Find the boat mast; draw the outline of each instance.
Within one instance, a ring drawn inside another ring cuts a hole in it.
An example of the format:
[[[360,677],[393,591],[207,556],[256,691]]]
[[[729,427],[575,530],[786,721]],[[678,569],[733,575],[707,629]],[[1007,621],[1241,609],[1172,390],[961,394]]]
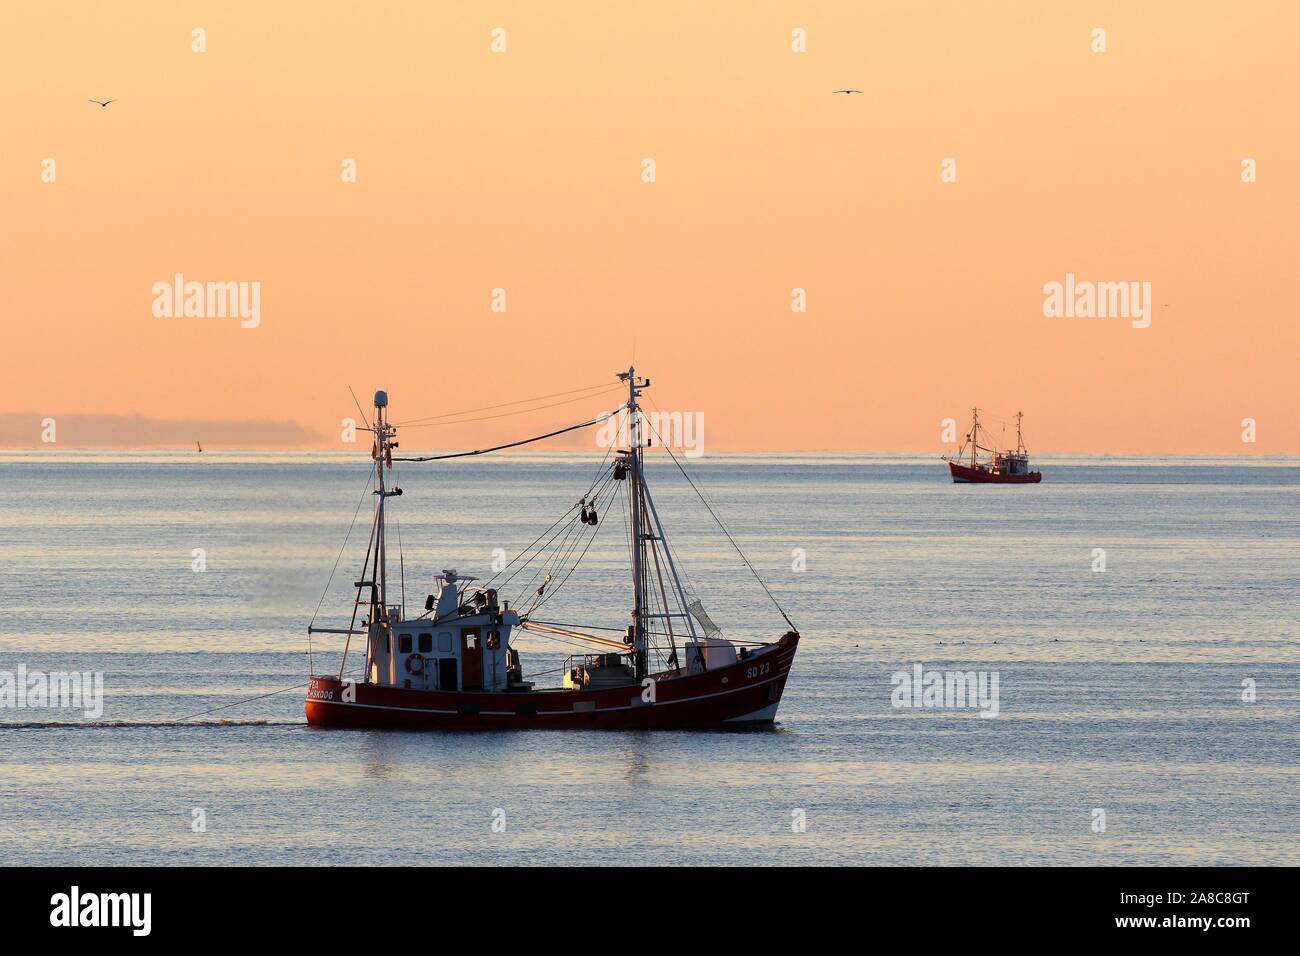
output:
[[[633,595],[632,622],[632,644],[636,677],[639,682],[645,675],[647,668],[645,613],[645,527],[642,499],[643,476],[642,467],[642,446],[640,412],[638,401],[641,387],[649,383],[638,383],[633,366],[626,373],[619,373],[619,378],[627,381],[629,390],[628,409],[629,432],[631,519],[633,540],[632,561]]]
[[[1018,411],[1016,416],[1017,420],[1017,455],[1025,455],[1025,450],[1023,444],[1021,429],[1021,421],[1023,414],[1022,412]]]
[[[977,467],[978,433],[979,424],[978,421],[978,408],[973,408],[973,422],[971,436],[971,468]]]
[[[374,430],[376,438],[374,446],[375,482],[374,494],[378,496],[375,523],[375,573],[371,594],[370,623],[377,642],[381,633],[386,641],[386,662],[388,683],[396,683],[395,656],[392,652],[392,638],[391,623],[388,619],[388,607],[386,589],[386,533],[385,506],[387,497],[401,493],[400,489],[389,491],[386,487],[384,472],[385,465],[391,466],[391,449],[398,446],[394,440],[396,429],[388,423],[387,412],[388,396],[381,390],[374,393],[375,419]],[[371,647],[372,660],[375,648]]]

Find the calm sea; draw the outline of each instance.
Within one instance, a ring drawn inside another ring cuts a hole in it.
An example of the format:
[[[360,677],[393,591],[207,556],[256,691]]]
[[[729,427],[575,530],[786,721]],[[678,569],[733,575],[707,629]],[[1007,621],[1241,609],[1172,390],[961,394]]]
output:
[[[1300,864],[1300,461],[1043,460],[1045,483],[1024,488],[954,487],[936,461],[858,456],[708,456],[689,467],[804,635],[775,728],[731,733],[569,732],[429,733],[309,730],[303,720],[301,688],[309,667],[307,630],[359,503],[362,511],[316,623],[345,626],[368,527],[365,455],[41,453],[0,453],[0,670],[103,672],[103,715],[40,707],[0,708],[0,864],[638,863],[887,864]],[[557,453],[406,466],[397,503],[407,604],[420,606],[440,568],[488,577],[494,556],[523,548],[589,487],[598,459]],[[714,619],[730,637],[774,640],[786,628],[671,464],[655,459],[649,473],[673,546]],[[609,527],[548,610],[551,621],[623,626],[627,556],[617,504],[599,503]],[[998,679],[998,710],[892,707],[893,674],[971,670]],[[576,649],[527,634],[518,643],[528,672],[550,672]],[[318,671],[337,667],[340,639],[317,636],[311,654]]]

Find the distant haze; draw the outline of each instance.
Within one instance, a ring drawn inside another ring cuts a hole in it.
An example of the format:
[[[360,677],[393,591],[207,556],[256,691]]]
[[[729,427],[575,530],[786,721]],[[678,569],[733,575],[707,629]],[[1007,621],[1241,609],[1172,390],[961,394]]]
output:
[[[193,447],[199,442],[206,446],[291,448],[319,444],[322,436],[297,423],[285,421],[168,420],[138,415],[45,415],[30,412],[0,414],[0,447],[21,448],[35,447],[74,448],[147,448],[185,446]],[[42,442],[43,420],[53,417],[56,440],[53,444]]]

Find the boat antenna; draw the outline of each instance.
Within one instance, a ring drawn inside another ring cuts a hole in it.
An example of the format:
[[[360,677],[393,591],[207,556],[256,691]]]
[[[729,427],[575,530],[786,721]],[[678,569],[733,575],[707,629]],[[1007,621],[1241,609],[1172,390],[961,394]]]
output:
[[[349,391],[360,414],[363,422],[365,423],[367,430],[373,430],[367,417],[359,402],[355,393],[351,386],[349,386]]]

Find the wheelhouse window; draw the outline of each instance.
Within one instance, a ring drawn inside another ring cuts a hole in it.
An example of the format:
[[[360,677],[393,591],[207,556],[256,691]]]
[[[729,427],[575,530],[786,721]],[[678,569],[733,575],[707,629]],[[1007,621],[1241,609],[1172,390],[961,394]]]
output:
[[[418,644],[419,652],[426,654],[432,652],[432,633],[420,633],[418,636]]]
[[[399,652],[404,654],[412,652],[412,635],[408,633],[399,634]]]

